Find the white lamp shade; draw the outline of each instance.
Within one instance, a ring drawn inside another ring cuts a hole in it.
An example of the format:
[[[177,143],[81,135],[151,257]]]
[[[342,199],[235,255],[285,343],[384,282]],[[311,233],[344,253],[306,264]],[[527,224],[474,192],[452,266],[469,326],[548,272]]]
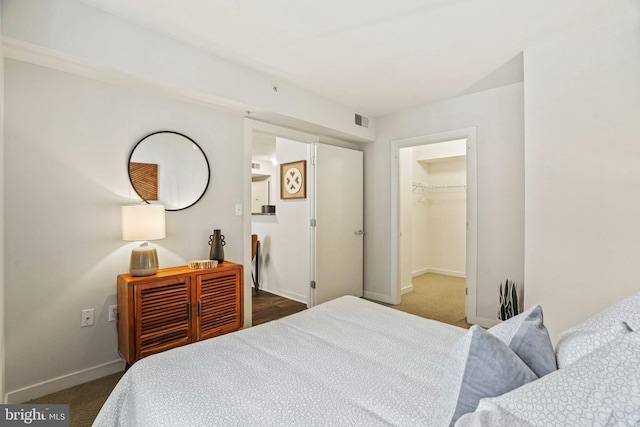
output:
[[[122,206],[122,240],[129,241],[144,241],[162,239],[166,237],[165,214],[165,205],[143,204],[134,205]]]

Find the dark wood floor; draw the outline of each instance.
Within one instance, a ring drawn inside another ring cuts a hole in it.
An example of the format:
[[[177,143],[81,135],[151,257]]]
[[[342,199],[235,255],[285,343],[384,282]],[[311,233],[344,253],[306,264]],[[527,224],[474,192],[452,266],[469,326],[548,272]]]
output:
[[[259,290],[257,294],[254,290],[253,295],[252,313],[253,319],[252,323],[254,326],[284,317],[301,311],[307,308],[305,304],[275,295],[267,292],[263,290]]]

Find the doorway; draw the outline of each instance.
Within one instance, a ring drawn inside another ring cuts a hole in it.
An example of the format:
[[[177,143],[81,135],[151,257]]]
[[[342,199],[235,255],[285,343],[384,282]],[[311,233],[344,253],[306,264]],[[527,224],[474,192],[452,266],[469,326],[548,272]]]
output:
[[[245,160],[252,164],[251,179],[246,186],[245,205],[254,205],[252,213],[245,222],[246,235],[257,234],[260,242],[261,262],[259,288],[310,306],[347,294],[362,296],[363,210],[363,156],[355,144],[332,140],[330,144],[319,143],[319,137],[294,130],[252,120],[245,118]],[[307,196],[283,198],[281,171],[294,166],[298,169],[307,185]],[[253,280],[250,267],[245,270],[245,325],[251,325],[252,290]],[[263,159],[254,158],[254,147],[257,152],[265,151],[259,146],[263,140],[275,141],[275,157],[262,153]],[[245,239],[245,265],[252,265],[252,250],[251,239]],[[271,208],[267,212],[257,211],[258,206],[262,207],[265,200]],[[252,187],[256,187],[256,196],[252,195]]]
[[[309,228],[309,221],[311,213],[310,197],[283,199],[280,194],[280,165],[285,165],[291,162],[302,162],[309,163],[311,144],[285,138],[270,133],[253,132],[252,159],[252,189],[251,234],[257,237],[256,249],[252,248],[252,283],[256,289],[308,305],[308,290],[311,273],[311,238]]]
[[[466,283],[464,310],[468,322],[473,323],[476,317],[477,201],[475,127],[442,133],[392,141],[392,239],[391,243],[392,259],[392,282],[397,284],[392,290],[392,297],[396,304],[400,303],[402,293],[412,291],[412,279],[414,275],[431,272],[456,277],[465,277]]]

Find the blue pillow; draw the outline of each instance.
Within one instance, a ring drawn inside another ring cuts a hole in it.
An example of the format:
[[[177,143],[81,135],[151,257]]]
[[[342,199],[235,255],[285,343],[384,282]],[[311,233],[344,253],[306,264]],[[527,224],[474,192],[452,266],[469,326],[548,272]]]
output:
[[[556,356],[547,330],[543,323],[543,315],[541,305],[534,305],[534,306],[520,314],[509,319],[489,329],[489,332],[500,339],[511,348],[511,350],[521,358],[538,377],[542,377],[547,374],[557,369]]]
[[[453,346],[447,362],[443,376],[438,403],[434,412],[433,426],[453,426],[459,417],[466,413],[473,412],[482,398],[499,396],[529,382],[536,380],[537,376],[504,342],[475,324],[469,329],[468,333],[459,339]]]

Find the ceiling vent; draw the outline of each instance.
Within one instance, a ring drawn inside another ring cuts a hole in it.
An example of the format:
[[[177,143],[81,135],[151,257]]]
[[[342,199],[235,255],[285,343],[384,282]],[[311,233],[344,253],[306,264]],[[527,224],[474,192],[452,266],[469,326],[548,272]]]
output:
[[[355,114],[355,124],[362,127],[367,128],[369,127],[369,120],[368,118],[358,114]]]

